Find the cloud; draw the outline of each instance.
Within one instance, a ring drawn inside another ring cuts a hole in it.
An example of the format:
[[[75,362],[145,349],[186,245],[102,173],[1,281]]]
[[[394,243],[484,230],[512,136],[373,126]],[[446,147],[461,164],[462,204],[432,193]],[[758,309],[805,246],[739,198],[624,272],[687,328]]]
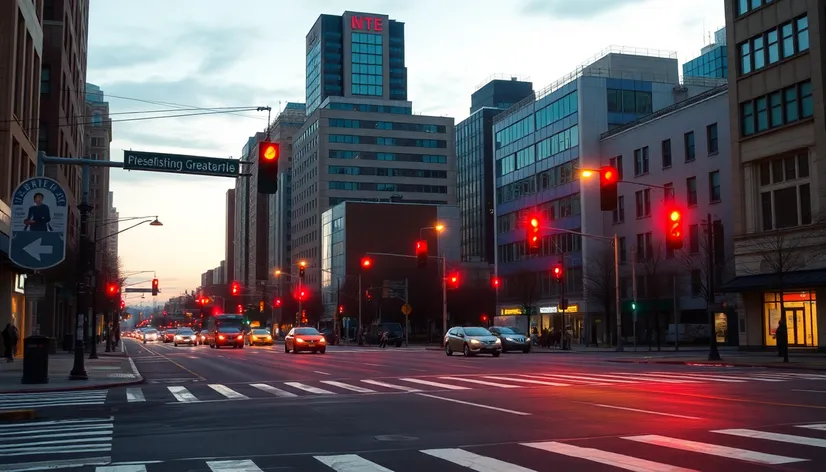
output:
[[[593,18],[627,6],[645,2],[647,0],[528,0],[523,7],[523,13],[530,15],[534,15],[538,14],[547,15],[559,19],[563,19],[584,20]]]

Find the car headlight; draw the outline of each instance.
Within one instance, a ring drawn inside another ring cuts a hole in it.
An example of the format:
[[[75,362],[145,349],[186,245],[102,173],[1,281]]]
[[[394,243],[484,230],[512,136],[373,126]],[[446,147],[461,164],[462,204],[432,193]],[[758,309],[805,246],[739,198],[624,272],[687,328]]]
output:
[[[320,338],[318,342],[322,344],[325,343],[326,343],[326,339],[322,337],[323,338]]]
[[[501,341],[498,337],[496,340],[496,344],[501,344]]]
[[[504,338],[508,341],[512,342],[515,340],[512,338],[508,337]]]
[[[470,342],[472,344],[479,344],[480,342],[479,340],[475,339],[471,339]]]

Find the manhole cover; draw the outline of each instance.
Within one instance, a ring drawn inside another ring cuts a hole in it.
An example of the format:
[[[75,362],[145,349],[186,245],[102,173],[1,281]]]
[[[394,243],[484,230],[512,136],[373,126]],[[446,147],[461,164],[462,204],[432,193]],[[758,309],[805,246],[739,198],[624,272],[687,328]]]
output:
[[[378,436],[374,436],[374,439],[381,441],[414,441],[420,439],[412,436],[398,435],[380,435]]]

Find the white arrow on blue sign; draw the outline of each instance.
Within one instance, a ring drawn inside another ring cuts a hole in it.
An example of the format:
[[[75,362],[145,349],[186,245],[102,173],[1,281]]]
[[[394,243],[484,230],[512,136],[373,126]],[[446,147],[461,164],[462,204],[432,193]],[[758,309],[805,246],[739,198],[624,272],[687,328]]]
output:
[[[21,267],[34,270],[46,269],[59,265],[66,257],[66,233],[69,208],[67,194],[57,181],[44,177],[35,177],[22,182],[12,194],[11,236],[8,254],[11,261]]]

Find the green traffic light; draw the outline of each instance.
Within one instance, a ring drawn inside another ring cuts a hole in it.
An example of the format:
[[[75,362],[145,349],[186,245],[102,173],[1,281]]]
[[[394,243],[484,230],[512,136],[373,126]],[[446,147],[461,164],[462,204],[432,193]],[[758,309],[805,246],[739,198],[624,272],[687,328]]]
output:
[[[633,303],[631,304],[632,310],[636,310],[636,303]]]

